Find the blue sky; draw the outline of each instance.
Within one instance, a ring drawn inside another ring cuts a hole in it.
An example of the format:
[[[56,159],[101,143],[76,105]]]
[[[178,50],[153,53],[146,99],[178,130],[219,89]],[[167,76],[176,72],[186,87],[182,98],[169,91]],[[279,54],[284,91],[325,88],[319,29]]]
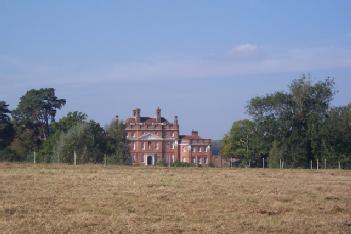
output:
[[[174,115],[179,115],[182,134],[195,129],[204,137],[219,139],[228,131],[234,121],[246,117],[245,107],[251,97],[279,90],[285,90],[292,79],[300,77],[302,73],[309,73],[315,81],[331,76],[335,78],[337,91],[333,105],[343,105],[350,102],[351,72],[351,1],[298,0],[292,1],[267,0],[225,1],[165,1],[142,0],[114,1],[29,1],[0,0],[0,100],[4,100],[15,108],[21,96],[30,88],[55,87],[58,97],[67,99],[67,104],[59,116],[75,110],[83,111],[103,125],[110,122],[116,114],[127,119],[134,107],[140,107],[144,116],[154,115],[156,107],[160,106],[165,117],[172,120]]]

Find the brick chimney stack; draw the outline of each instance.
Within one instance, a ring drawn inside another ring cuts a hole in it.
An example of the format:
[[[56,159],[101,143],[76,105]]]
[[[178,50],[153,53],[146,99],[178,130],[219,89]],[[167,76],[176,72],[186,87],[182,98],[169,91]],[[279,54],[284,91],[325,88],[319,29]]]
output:
[[[140,108],[135,108],[137,109],[133,110],[133,117],[134,117],[136,122],[140,122],[140,112],[141,112]]]
[[[198,136],[198,131],[196,131],[192,130],[192,136]]]
[[[161,109],[158,107],[156,110],[156,121],[157,123],[161,123]]]
[[[178,126],[178,116],[174,116],[174,124]]]

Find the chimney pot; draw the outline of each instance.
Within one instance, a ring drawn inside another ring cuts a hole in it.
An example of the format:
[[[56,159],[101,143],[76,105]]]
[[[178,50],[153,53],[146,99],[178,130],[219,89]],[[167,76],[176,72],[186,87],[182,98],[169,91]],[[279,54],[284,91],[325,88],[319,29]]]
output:
[[[158,107],[156,110],[156,122],[159,123],[161,122],[161,109]]]
[[[174,124],[178,125],[178,116],[174,116]]]

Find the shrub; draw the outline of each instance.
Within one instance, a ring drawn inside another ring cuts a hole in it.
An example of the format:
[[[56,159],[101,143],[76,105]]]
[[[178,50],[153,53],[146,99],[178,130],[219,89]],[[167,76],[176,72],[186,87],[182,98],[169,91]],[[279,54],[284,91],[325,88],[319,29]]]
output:
[[[172,163],[171,166],[174,167],[192,167],[192,164],[185,162],[175,161],[177,162]]]
[[[14,151],[9,148],[4,148],[6,149],[0,150],[0,161],[23,161],[23,157],[22,159],[19,155],[17,155],[15,151]]]

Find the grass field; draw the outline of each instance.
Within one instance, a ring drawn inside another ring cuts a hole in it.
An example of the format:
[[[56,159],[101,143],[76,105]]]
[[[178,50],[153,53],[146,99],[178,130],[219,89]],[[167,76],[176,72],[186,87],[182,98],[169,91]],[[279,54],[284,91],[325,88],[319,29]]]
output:
[[[81,166],[55,165],[0,164],[0,233],[88,233],[92,232],[131,233],[263,233],[267,232],[286,233],[351,233],[351,171],[270,170],[266,169],[209,169],[181,168],[176,169],[158,168],[145,168],[89,165]]]

